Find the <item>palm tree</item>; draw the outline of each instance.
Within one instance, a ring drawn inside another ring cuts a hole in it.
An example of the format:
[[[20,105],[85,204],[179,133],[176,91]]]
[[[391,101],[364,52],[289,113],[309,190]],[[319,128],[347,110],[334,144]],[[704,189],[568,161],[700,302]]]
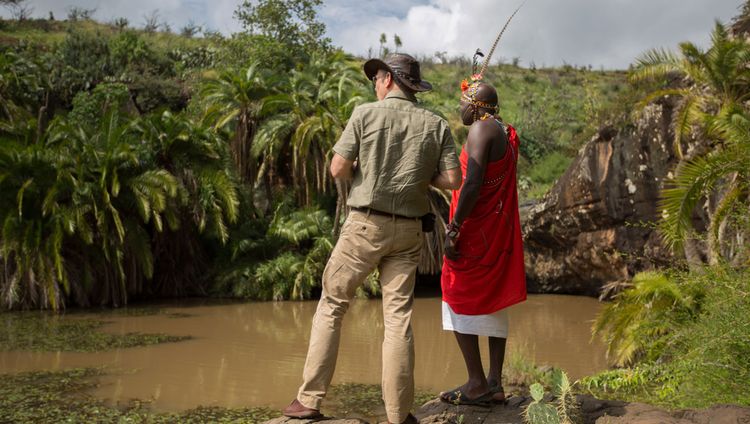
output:
[[[173,174],[180,184],[179,196],[174,201],[179,203],[174,210],[176,215],[168,215],[169,228],[153,234],[153,249],[157,264],[153,283],[155,292],[167,295],[186,295],[192,292],[205,293],[204,284],[209,273],[211,250],[203,239],[214,239],[225,245],[229,238],[229,227],[239,219],[238,181],[232,170],[230,155],[227,145],[210,126],[193,122],[183,114],[177,115],[167,112],[141,119],[134,128],[138,136],[150,145],[154,156],[154,166]]]
[[[256,174],[256,165],[250,154],[253,142],[259,121],[260,101],[269,91],[265,82],[268,77],[264,75],[258,65],[254,64],[244,71],[240,72],[232,70],[225,71],[210,77],[203,83],[200,93],[207,106],[205,112],[205,118],[213,122],[216,129],[225,129],[231,133],[231,149],[235,165],[242,181],[253,182]]]
[[[746,221],[747,213],[750,206],[750,116],[747,111],[735,107],[723,109],[711,122],[708,131],[723,140],[723,147],[680,164],[672,186],[663,191],[662,206],[667,213],[661,227],[671,243],[680,243],[692,229],[692,212],[700,199],[708,198],[714,193],[718,193],[717,205],[711,212],[708,233],[709,262],[714,265],[722,258],[729,260],[736,265],[749,260],[748,247],[744,241],[750,227]],[[729,233],[735,237],[728,237]]]
[[[143,166],[146,150],[129,135],[130,126],[114,111],[108,111],[97,130],[89,131],[65,120],[56,120],[45,139],[45,144],[37,143],[3,156],[2,186],[0,190],[4,199],[16,198],[17,202],[3,205],[0,217],[3,221],[2,256],[13,261],[2,283],[4,307],[21,305],[62,309],[69,294],[75,296],[79,304],[88,305],[91,301],[110,303],[116,306],[127,304],[128,293],[141,285],[153,274],[153,259],[150,246],[149,227],[161,232],[163,216],[175,213],[168,210],[172,205],[169,200],[178,195],[178,181],[167,171]]]
[[[207,250],[197,235],[225,243],[228,238],[228,226],[237,220],[239,204],[236,181],[232,174],[227,146],[211,127],[193,124],[183,116],[169,113],[138,119],[122,116],[115,107],[106,111],[98,126],[85,125],[60,118],[53,122],[43,140],[37,143],[3,143],[0,148],[0,218],[2,225],[0,248],[4,269],[0,276],[2,307],[36,307],[62,309],[69,299],[82,306],[97,304],[126,305],[130,296],[141,293],[186,294],[188,287],[207,274],[199,265]]]
[[[709,210],[710,227],[709,238],[709,262],[717,263],[720,257],[722,228],[726,229],[726,222],[734,208],[743,205],[747,207],[748,196],[747,189],[748,134],[746,126],[747,116],[746,103],[750,97],[750,44],[744,39],[732,38],[725,27],[717,22],[712,35],[712,46],[705,52],[693,44],[687,42],[680,44],[680,56],[664,50],[653,50],[641,56],[630,78],[634,83],[679,77],[683,80],[680,86],[657,89],[645,97],[642,104],[667,96],[676,96],[679,100],[673,116],[675,154],[681,160],[672,185],[664,190],[661,205],[665,216],[661,228],[667,242],[674,248],[685,243],[687,259],[695,256],[687,252],[692,242],[691,236],[695,231],[692,222],[694,210],[700,199],[718,195],[718,199]],[[698,142],[688,157],[682,152],[689,135]]]
[[[320,56],[313,58],[305,69],[292,71],[286,81],[273,93],[263,99],[261,112],[266,119],[260,129],[253,151],[254,157],[261,159],[263,164],[258,179],[278,173],[278,162],[286,155],[290,156],[289,173],[292,185],[297,191],[299,204],[310,205],[314,193],[324,193],[333,191],[334,187],[328,172],[333,145],[338,139],[354,107],[368,100],[367,85],[358,69],[344,59],[342,52],[329,56]]]

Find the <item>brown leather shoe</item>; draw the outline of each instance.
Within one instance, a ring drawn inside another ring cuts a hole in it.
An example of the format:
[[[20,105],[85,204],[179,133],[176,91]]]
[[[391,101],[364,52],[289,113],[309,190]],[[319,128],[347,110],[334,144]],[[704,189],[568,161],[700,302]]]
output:
[[[400,424],[419,424],[419,421],[413,414],[409,413],[405,420]],[[391,423],[389,422],[389,424],[393,424]]]
[[[319,410],[306,407],[302,404],[296,399],[295,399],[282,411],[283,415],[291,418],[306,419],[311,419],[315,418],[322,417],[322,415]]]

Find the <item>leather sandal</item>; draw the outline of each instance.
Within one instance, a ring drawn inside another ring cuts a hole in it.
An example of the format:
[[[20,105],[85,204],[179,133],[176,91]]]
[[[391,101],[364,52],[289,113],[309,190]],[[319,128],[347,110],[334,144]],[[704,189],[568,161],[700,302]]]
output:
[[[491,403],[493,394],[490,390],[484,394],[474,398],[467,397],[460,389],[461,388],[441,393],[440,400],[446,403],[457,405],[462,405],[483,406],[488,407]]]
[[[492,403],[499,404],[503,404],[507,403],[507,398],[505,395],[503,387],[498,384],[497,381],[493,381],[489,382],[490,393],[492,394]]]

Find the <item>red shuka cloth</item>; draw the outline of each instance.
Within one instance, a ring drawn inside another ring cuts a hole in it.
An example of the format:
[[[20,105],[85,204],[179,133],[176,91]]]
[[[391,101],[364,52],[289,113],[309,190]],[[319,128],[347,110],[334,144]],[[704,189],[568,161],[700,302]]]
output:
[[[502,159],[488,163],[478,201],[470,214],[462,224],[457,244],[460,257],[456,262],[444,257],[441,283],[443,299],[455,313],[466,315],[479,315],[490,314],[526,299],[526,286],[518,200],[516,172],[520,141],[514,128],[507,124],[509,144]],[[460,195],[460,190],[453,191],[449,218],[452,220]],[[468,156],[465,148],[460,155],[462,174],[466,175]]]

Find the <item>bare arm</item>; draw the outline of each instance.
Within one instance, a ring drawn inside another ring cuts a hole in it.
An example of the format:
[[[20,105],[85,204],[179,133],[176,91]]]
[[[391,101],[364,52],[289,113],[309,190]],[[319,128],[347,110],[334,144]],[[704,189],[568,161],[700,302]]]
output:
[[[460,226],[473,209],[479,197],[481,187],[483,182],[492,142],[491,132],[487,131],[484,122],[473,125],[467,138],[468,160],[467,173],[453,217],[453,222]]]
[[[483,182],[492,142],[492,137],[491,133],[483,122],[476,122],[470,129],[465,148],[469,156],[466,177],[461,188],[460,196],[451,222],[448,229],[458,229],[466,217],[470,214],[479,198],[481,186]],[[452,260],[458,259],[459,253],[456,247],[456,238],[449,236],[450,232],[446,234],[445,245],[446,256]]]
[[[337,153],[334,153],[331,163],[330,168],[331,173],[334,178],[344,180],[349,180],[353,178],[353,173],[354,161],[345,158]]]
[[[459,167],[445,170],[437,174],[432,180],[430,184],[434,187],[440,189],[445,189],[456,190],[461,187],[461,171]]]

